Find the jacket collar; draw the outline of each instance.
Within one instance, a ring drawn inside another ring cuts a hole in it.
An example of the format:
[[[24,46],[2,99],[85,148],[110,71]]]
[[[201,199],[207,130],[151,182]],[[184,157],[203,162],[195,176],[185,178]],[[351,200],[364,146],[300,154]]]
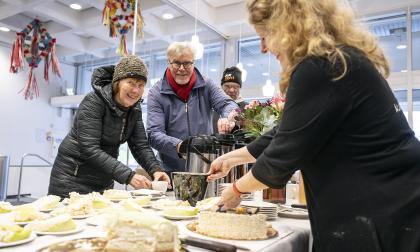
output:
[[[164,73],[161,84],[160,93],[165,94],[171,94],[176,95],[172,88],[169,84]],[[194,70],[196,74],[197,79],[195,84],[192,90],[203,87],[206,85],[204,78],[198,70],[197,68],[194,68]],[[166,73],[166,70],[165,71]]]

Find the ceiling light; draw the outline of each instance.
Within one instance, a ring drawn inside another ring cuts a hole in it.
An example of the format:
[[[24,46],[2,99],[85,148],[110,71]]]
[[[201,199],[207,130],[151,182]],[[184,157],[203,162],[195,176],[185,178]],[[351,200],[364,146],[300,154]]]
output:
[[[397,45],[396,48],[400,50],[405,49],[408,47],[404,44],[399,44],[401,45]]]
[[[201,59],[203,57],[204,47],[202,43],[200,43],[198,35],[193,35],[191,39],[192,46],[194,47],[196,51],[195,60]]]
[[[254,66],[254,64],[252,63],[247,63],[247,66],[250,67]]]
[[[212,72],[216,72],[218,70],[214,68],[211,68],[210,71]]]
[[[244,68],[242,63],[240,62],[239,61],[236,65],[236,66],[241,72],[241,78],[242,82],[245,82],[247,77],[247,72]]]
[[[403,73],[407,72],[407,69],[404,69],[400,71]]]
[[[11,31],[10,30],[9,28],[5,27],[0,27],[0,31],[7,32]]]
[[[195,18],[194,31],[194,35],[192,35],[191,40],[192,46],[195,48],[196,52],[195,56],[195,60],[201,59],[203,56],[204,51],[204,47],[202,43],[200,43],[199,38],[199,37],[197,34],[197,24],[198,6],[198,2],[199,1],[195,0]]]
[[[175,18],[173,17],[175,16],[171,13],[163,13],[162,16],[163,19],[168,20]]]
[[[70,4],[70,8],[77,10],[79,10],[83,7],[81,5],[74,3],[72,4]]]
[[[269,76],[269,73],[267,72],[262,73],[263,76]]]
[[[263,96],[273,96],[275,91],[275,88],[270,79],[267,79],[265,84],[262,88]]]

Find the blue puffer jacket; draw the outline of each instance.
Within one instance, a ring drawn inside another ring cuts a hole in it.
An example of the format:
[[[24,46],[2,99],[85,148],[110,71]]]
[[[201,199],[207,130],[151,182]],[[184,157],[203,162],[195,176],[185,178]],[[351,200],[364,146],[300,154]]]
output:
[[[147,131],[151,146],[159,152],[159,156],[163,164],[163,169],[168,172],[179,171],[184,171],[185,167],[185,160],[179,157],[176,148],[177,144],[189,136],[195,136],[201,134],[211,135],[213,132],[211,116],[213,109],[226,118],[230,112],[238,108],[235,102],[227,96],[219,86],[214,84],[211,80],[203,77],[199,71],[195,68],[197,80],[186,103],[178,97],[170,86],[165,77],[152,87],[148,93],[147,104]]]

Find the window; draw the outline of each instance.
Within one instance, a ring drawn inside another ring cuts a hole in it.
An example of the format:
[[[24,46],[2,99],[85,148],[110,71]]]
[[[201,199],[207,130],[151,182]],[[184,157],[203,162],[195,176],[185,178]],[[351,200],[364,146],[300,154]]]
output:
[[[396,98],[397,99],[400,106],[403,111],[405,116],[408,117],[408,113],[407,98],[407,90],[405,89],[401,90],[394,90],[394,94]]]
[[[216,43],[214,44],[205,45],[204,51],[203,58],[195,62],[195,67],[197,67],[202,74],[207,77],[214,81],[216,84],[220,84],[220,81],[222,77],[222,72],[223,72],[221,64],[222,62],[222,56],[223,52],[221,43]]]
[[[416,10],[418,11],[412,12],[412,65],[413,63],[412,68],[414,70],[420,70],[420,10]]]
[[[416,137],[420,140],[420,89],[413,89],[413,130],[415,133]]]
[[[273,85],[277,87],[280,78],[281,67],[278,61],[274,55],[265,54],[261,53],[260,46],[260,38],[251,38],[243,39],[239,44],[239,60],[243,65],[245,70],[248,72],[246,81],[243,84],[249,92],[245,93],[246,90],[243,89],[243,97],[249,97],[262,96],[262,88],[265,83],[267,79],[271,79]],[[270,63],[270,70],[269,67],[269,61]]]
[[[370,18],[366,22],[370,31],[378,38],[380,45],[391,64],[391,72],[407,72],[407,30],[406,15],[397,13],[391,16],[382,17],[384,16]]]

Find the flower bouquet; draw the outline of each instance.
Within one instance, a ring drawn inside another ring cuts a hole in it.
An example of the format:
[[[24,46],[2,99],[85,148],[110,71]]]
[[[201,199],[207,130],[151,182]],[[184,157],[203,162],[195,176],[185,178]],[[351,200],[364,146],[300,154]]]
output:
[[[242,128],[245,133],[245,136],[251,138],[257,138],[270,130],[279,123],[281,118],[284,106],[285,100],[279,96],[275,96],[265,102],[261,102],[257,100],[254,100],[244,107],[244,109],[241,114],[243,128]]]

